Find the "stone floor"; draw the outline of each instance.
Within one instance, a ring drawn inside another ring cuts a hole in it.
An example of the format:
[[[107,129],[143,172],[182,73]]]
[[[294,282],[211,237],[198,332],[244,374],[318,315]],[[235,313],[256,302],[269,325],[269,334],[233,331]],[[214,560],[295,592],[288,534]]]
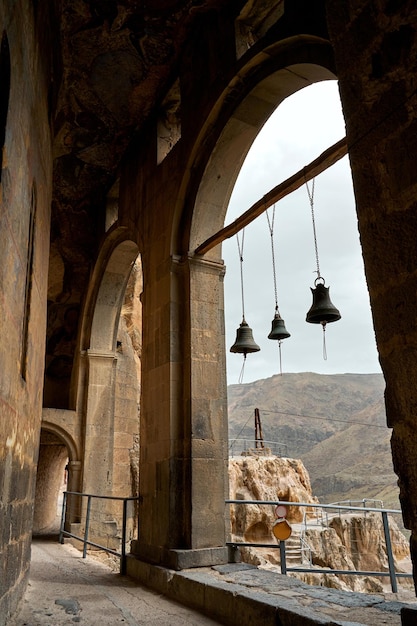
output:
[[[140,585],[126,577],[122,577],[108,566],[93,557],[82,558],[82,553],[68,543],[62,545],[55,539],[42,538],[34,541],[32,545],[32,555],[29,585],[20,612],[10,623],[14,626],[65,626],[77,623],[87,626],[114,626],[121,624],[128,626],[148,625],[169,626],[209,626],[220,623]]]
[[[307,585],[293,578],[242,564],[235,564],[186,570],[178,572],[138,563],[141,578],[147,580],[147,588],[131,578],[121,576],[107,565],[90,556],[83,560],[81,553],[68,543],[63,544],[43,538],[34,541],[29,586],[20,612],[11,622],[11,626],[61,626],[79,623],[88,626],[142,625],[175,626],[180,624],[184,626],[224,624],[247,626],[417,626],[417,599],[412,591],[402,591],[397,594],[363,594]],[[129,567],[132,572],[132,560]]]

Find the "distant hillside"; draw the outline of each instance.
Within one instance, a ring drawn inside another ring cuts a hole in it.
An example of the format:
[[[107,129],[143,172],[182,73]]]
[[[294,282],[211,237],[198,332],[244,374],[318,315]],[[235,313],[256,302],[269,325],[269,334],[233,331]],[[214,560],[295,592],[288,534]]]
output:
[[[386,506],[399,508],[397,478],[393,471],[390,447],[391,432],[386,426],[385,408],[383,397],[385,385],[382,374],[358,374],[324,375],[312,373],[284,374],[246,384],[228,386],[229,419],[229,440],[240,439],[253,440],[255,435],[254,418],[254,409],[259,408],[264,440],[279,442],[286,445],[286,455],[301,459],[309,472],[314,495],[324,502],[332,502],[349,499],[381,498]]]

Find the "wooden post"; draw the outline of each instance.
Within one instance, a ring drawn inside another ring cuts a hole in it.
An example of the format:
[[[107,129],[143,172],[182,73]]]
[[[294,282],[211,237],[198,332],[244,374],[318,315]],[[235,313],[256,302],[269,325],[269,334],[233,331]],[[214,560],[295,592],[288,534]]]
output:
[[[347,145],[346,138],[343,138],[324,152],[312,162],[301,170],[274,188],[252,206],[236,220],[213,235],[197,247],[195,251],[195,255],[203,255],[217,245],[226,239],[234,235],[250,223],[275,203],[287,195],[291,193],[313,178],[327,169],[347,154],[348,150]]]

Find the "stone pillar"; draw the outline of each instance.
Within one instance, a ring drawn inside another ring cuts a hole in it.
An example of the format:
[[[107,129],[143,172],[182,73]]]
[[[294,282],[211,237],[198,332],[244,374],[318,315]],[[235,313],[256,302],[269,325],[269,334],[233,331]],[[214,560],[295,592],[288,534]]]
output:
[[[192,542],[195,547],[223,546],[225,542],[225,500],[228,496],[228,444],[226,372],[223,285],[225,269],[223,264],[192,257],[188,262],[190,278],[190,373],[191,387],[190,391],[191,413],[191,453],[193,473],[191,497],[192,497]]]
[[[70,460],[68,464],[68,478],[67,491],[80,492],[82,491],[82,465],[81,461],[72,461]],[[71,531],[71,525],[80,523],[81,517],[82,501],[80,501],[80,497],[68,496],[68,502],[72,505],[67,507],[65,525],[65,529]]]
[[[102,495],[112,495],[112,477],[114,436],[114,396],[116,357],[114,353],[104,353],[88,350],[87,354],[88,362],[88,383],[84,451],[83,491],[91,493],[98,493]]]
[[[388,424],[393,430],[392,445],[394,468],[399,477],[400,497],[405,526],[411,530],[411,552],[417,584],[417,439],[417,329],[416,322],[417,300],[417,170],[415,165],[417,140],[417,95],[415,83],[417,72],[417,8],[414,2],[390,3],[383,15],[373,4],[355,0],[350,1],[330,0],[327,7],[329,27],[334,48],[342,102],[346,123],[360,234],[380,362],[386,382],[385,396]]]
[[[114,353],[103,352],[88,350],[86,355],[88,363],[87,391],[84,445],[83,485],[82,492],[98,495],[112,495],[113,458],[114,440],[114,407],[115,385],[116,357]],[[107,506],[107,500],[94,501],[95,512],[105,511]],[[82,502],[83,508],[86,504],[86,499]]]
[[[223,265],[199,260],[174,258],[169,265],[158,267],[158,280],[148,281],[146,275],[147,263],[144,259],[144,284],[148,286],[143,295],[143,361],[140,472],[139,539],[132,551],[141,559],[177,569],[227,562],[227,551],[225,547],[225,498],[227,494],[227,422],[223,316]]]

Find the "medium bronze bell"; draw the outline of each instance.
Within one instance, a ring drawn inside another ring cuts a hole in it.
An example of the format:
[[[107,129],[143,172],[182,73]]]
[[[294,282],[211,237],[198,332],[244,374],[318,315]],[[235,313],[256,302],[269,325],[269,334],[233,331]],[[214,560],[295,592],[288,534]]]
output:
[[[252,333],[252,329],[248,325],[244,318],[243,318],[242,322],[237,330],[236,338],[235,342],[230,349],[230,352],[237,353],[243,353],[246,358],[246,354],[256,352],[260,350],[260,348],[255,342]]]
[[[313,303],[306,316],[306,321],[310,323],[323,324],[339,320],[341,317],[339,310],[334,306],[330,300],[329,293],[329,287],[325,287],[324,280],[320,276],[315,282],[315,289],[310,288],[313,296]],[[318,280],[323,280],[323,283],[317,283]]]
[[[273,320],[272,321],[272,326],[271,331],[268,336],[268,339],[277,340],[282,340],[291,336],[285,327],[284,321],[281,317],[278,310],[276,308],[276,312]]]

